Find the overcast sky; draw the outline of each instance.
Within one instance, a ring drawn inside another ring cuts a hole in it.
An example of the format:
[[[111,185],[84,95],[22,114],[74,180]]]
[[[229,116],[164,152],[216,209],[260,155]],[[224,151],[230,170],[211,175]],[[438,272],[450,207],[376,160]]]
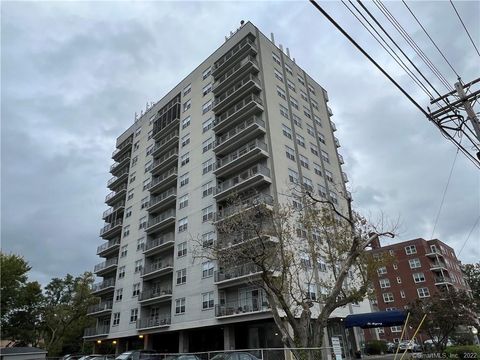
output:
[[[116,138],[133,123],[134,113],[144,109],[146,102],[157,101],[223,43],[225,35],[236,28],[241,20],[252,21],[267,37],[273,31],[277,42],[289,48],[298,63],[328,91],[343,155],[356,208],[375,217],[380,212],[401,222],[399,241],[419,237],[430,238],[443,193],[456,151],[405,97],[307,2],[1,2],[1,238],[3,251],[23,255],[32,267],[30,278],[45,284],[53,277],[82,273],[103,260],[94,254],[102,241],[98,235],[102,223],[101,214],[108,207],[102,202],[107,192],[108,171]],[[480,261],[480,231],[478,225],[473,229],[480,212],[480,171],[459,154],[433,237],[437,237],[459,251],[472,229],[470,237],[459,257],[464,263]],[[480,76],[479,59],[448,2],[409,2],[415,13],[466,82]],[[340,2],[327,2],[324,7],[424,106],[429,101],[362,28]],[[387,2],[388,7],[452,84],[456,79],[401,2]],[[480,45],[480,1],[455,2],[476,43]],[[424,67],[420,67],[442,93],[446,91]],[[386,24],[371,2],[368,7]],[[400,42],[409,55],[413,53],[404,42]]]

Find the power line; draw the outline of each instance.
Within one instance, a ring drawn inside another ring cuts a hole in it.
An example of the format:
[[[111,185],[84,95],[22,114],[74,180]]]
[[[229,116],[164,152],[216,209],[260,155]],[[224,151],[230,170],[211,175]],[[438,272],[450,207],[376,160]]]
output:
[[[453,67],[446,57],[434,41],[421,23],[407,4],[404,0],[402,0],[403,3],[422,29],[433,44],[436,48],[440,54],[450,67],[455,74],[456,74],[457,78],[460,78],[460,76],[457,72]]]
[[[479,222],[480,220],[480,215],[475,222],[467,236],[467,237],[464,242],[462,246],[457,255],[458,256],[459,256],[461,252],[462,252],[475,228]]]
[[[452,164],[447,182],[445,188],[443,192],[442,199],[435,220],[433,229],[431,234],[430,239],[432,239],[436,228],[441,211],[442,210],[445,198],[450,182],[459,151],[458,147]]]
[[[480,53],[471,36],[463,21],[454,4],[452,0],[450,0],[450,2],[455,12],[461,23],[469,38],[477,53],[480,57]]]

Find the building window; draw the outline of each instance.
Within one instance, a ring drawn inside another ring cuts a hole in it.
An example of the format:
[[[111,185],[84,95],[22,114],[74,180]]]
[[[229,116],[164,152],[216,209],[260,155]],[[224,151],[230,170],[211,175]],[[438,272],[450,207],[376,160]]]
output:
[[[292,117],[294,124],[300,128],[302,128],[302,121],[300,117],[294,114],[292,114]]]
[[[308,158],[307,158],[304,156],[300,154],[299,155],[300,164],[307,169],[309,169],[309,162]]]
[[[137,240],[137,245],[136,250],[139,251],[143,251],[145,246],[145,238],[143,237]]]
[[[190,125],[191,121],[191,117],[189,116],[185,118],[182,121],[182,129],[184,129],[188,127]]]
[[[311,99],[312,107],[316,109],[317,110],[319,109],[318,104],[315,100],[312,99],[312,101]]]
[[[132,207],[128,207],[125,211],[125,218],[129,218],[132,214]]]
[[[316,124],[320,127],[322,127],[323,126],[321,121],[320,117],[319,117],[316,115],[314,115],[314,120]]]
[[[401,284],[402,282],[400,275],[399,277],[398,275],[396,279],[398,284]]]
[[[186,195],[180,196],[178,201],[179,205],[179,209],[181,209],[187,207],[188,205],[189,198],[188,194],[184,194]]]
[[[298,134],[296,134],[296,136],[297,144],[303,147],[305,147],[305,138],[302,136]]]
[[[313,184],[312,180],[304,176],[303,177],[303,184],[304,188],[306,191],[311,192],[313,191]]]
[[[141,218],[140,217],[139,224],[139,230],[144,229],[146,229],[147,225],[147,218],[146,216]]]
[[[279,56],[274,53],[272,53],[272,57],[275,63],[276,63],[281,66],[281,62]]]
[[[416,254],[417,253],[416,246],[414,245],[410,245],[405,247],[405,251],[406,255]]]
[[[138,296],[140,293],[140,289],[141,285],[140,283],[137,283],[133,284],[132,298],[133,297]]]
[[[315,136],[315,131],[313,127],[309,125],[307,125],[307,133],[312,136]]]
[[[322,159],[326,162],[329,163],[329,157],[328,153],[323,150],[321,150]]]
[[[188,228],[188,219],[189,218],[185,217],[179,220],[178,221],[178,232],[182,232],[187,230]]]
[[[394,302],[394,297],[392,293],[384,293],[382,294],[383,296],[383,301],[386,303]]]
[[[210,119],[205,120],[202,125],[203,132],[205,132],[212,128],[213,124],[213,120],[212,118],[208,118]]]
[[[187,275],[186,268],[183,269],[178,271],[177,270],[177,275],[176,284],[179,285],[184,284],[186,283],[186,279]]]
[[[292,107],[298,110],[299,109],[298,102],[297,100],[292,97],[290,97],[290,103]]]
[[[213,84],[209,83],[208,84],[204,86],[202,90],[203,96],[205,96],[209,93],[210,93],[212,89],[212,85]]]
[[[316,301],[317,299],[317,288],[316,284],[307,283],[306,285],[307,291],[307,297],[311,300]]]
[[[130,179],[129,182],[132,183],[135,181],[136,177],[136,172],[134,172],[130,175]]]
[[[296,171],[289,169],[288,168],[289,180],[290,182],[296,184],[298,183],[299,177],[298,173]]]
[[[400,290],[400,294],[401,298],[406,298],[406,296],[404,290]]]
[[[380,267],[377,270],[378,275],[382,275],[387,274],[387,268],[384,266]]]
[[[123,233],[123,237],[127,237],[129,234],[130,225],[126,225],[124,228]]]
[[[150,179],[146,179],[144,180],[143,181],[143,191],[150,189],[150,181],[151,183]]]
[[[202,243],[203,247],[209,247],[213,245],[214,241],[214,233],[213,231],[211,232],[207,232],[209,233],[202,234]]]
[[[319,271],[324,272],[328,271],[327,270],[327,266],[324,258],[322,257],[318,257],[318,259],[317,259]]]
[[[138,141],[134,143],[133,147],[133,151],[137,151],[140,147],[140,145],[139,141]]]
[[[275,78],[281,82],[283,82],[283,77],[281,73],[277,70],[275,68],[274,72]]]
[[[321,166],[318,164],[317,163],[313,163],[313,168],[316,175],[322,176]]]
[[[413,279],[415,283],[419,283],[424,282],[426,281],[424,273],[420,272],[418,273],[416,273],[412,274]]]
[[[285,90],[284,90],[278,86],[277,87],[277,92],[278,96],[285,100],[286,100],[286,95]]]
[[[138,161],[138,156],[134,156],[136,157],[132,158],[132,162],[131,166],[134,167]]]
[[[291,75],[293,75],[293,71],[291,67],[287,64],[285,64],[285,70]]]
[[[213,205],[211,205],[203,209],[202,210],[202,221],[204,222],[213,220],[214,214]]]
[[[212,106],[213,102],[214,101],[210,100],[209,101],[205,103],[202,107],[202,113],[205,114],[212,109]]]
[[[308,101],[308,98],[305,92],[304,91],[300,91],[301,97],[304,101]]]
[[[203,141],[202,145],[202,149],[203,153],[204,153],[213,148],[214,140],[211,138],[206,139],[208,140]]]
[[[323,134],[319,133],[318,134],[318,139],[321,143],[326,144],[325,136]]]
[[[124,266],[120,266],[118,269],[118,277],[119,279],[123,279],[125,276],[125,264]]]
[[[417,293],[419,298],[425,298],[430,297],[429,289],[425,287],[426,288],[419,288],[417,289]]]
[[[390,331],[393,333],[397,333],[402,332],[402,327],[400,326],[392,326],[391,328],[390,326]]]
[[[410,259],[409,261],[409,265],[411,269],[418,268],[422,267],[421,266],[421,263],[419,259],[417,258],[413,259]]]
[[[286,118],[289,119],[288,110],[286,107],[281,104],[279,104],[280,112],[281,115]]]
[[[128,245],[125,245],[121,247],[120,257],[126,257],[127,255],[128,249]]]
[[[311,153],[315,155],[315,156],[319,156],[319,151],[317,146],[311,143],[310,142],[310,147]]]
[[[190,109],[191,107],[191,102],[192,104],[191,100],[186,101],[183,105],[183,112],[184,112]]]
[[[144,197],[141,201],[141,206],[140,204],[141,209],[144,209],[148,207],[149,205],[149,196]]]
[[[138,308],[134,308],[136,309],[131,309],[130,319],[130,323],[136,322],[138,317]]]
[[[134,272],[137,273],[141,272],[143,267],[143,259],[139,259],[141,260],[136,260],[135,263],[135,268]]]
[[[211,71],[211,67],[208,67],[207,69],[203,71],[202,75],[202,79],[205,80],[209,75],[210,77]]]
[[[138,137],[141,133],[141,127],[135,130],[135,137]]]
[[[210,195],[213,194],[213,181],[211,181],[203,185],[202,186],[202,197],[205,197]]]
[[[286,157],[293,161],[295,161],[295,153],[294,149],[289,148],[291,147],[285,146],[286,150]]]
[[[330,199],[334,204],[338,204],[338,198],[337,194],[333,191],[330,191],[329,194],[330,195]]]
[[[210,158],[210,159],[204,162],[203,161],[202,168],[202,172],[204,176],[206,174],[213,170],[214,162],[212,158]]]
[[[183,242],[177,245],[177,257],[182,257],[187,255],[187,242]]]
[[[304,107],[303,110],[304,114],[306,117],[311,119],[312,118],[311,114],[309,110],[306,110],[308,109]]]
[[[189,163],[189,152],[186,153],[182,155],[181,156],[181,166],[184,166]]]
[[[298,75],[297,78],[300,83],[304,86],[305,86],[305,82],[302,76],[300,75]]]
[[[315,95],[315,91],[313,86],[310,84],[308,84],[308,86],[309,92],[313,94],[314,95]]]
[[[211,292],[203,293],[202,296],[202,310],[211,309],[214,307],[214,293],[212,290]]]
[[[380,288],[385,289],[383,288],[388,288],[390,287],[390,283],[389,279],[381,279],[379,280]]]
[[[181,140],[181,146],[184,147],[190,143],[190,134],[187,134],[183,136]]]
[[[123,296],[123,289],[121,288],[119,289],[117,289],[115,293],[115,301],[119,302],[120,301],[122,300]]]
[[[115,312],[117,313],[113,313],[113,321],[112,326],[118,326],[120,321],[120,312]]]
[[[324,171],[325,177],[327,180],[328,181],[333,183],[333,176],[332,172],[328,171],[330,170],[326,170]]]
[[[318,185],[318,188],[319,194],[322,198],[326,198],[327,196],[327,192],[326,187],[322,186],[323,185]]]
[[[130,189],[128,192],[127,199],[127,201],[132,199],[134,195],[134,189]]]
[[[398,264],[394,263],[393,265],[393,269],[396,270],[398,269]]]
[[[191,92],[191,84],[188,84],[183,90],[183,96],[185,96]]]
[[[175,314],[185,314],[186,302],[185,298],[175,299]]]
[[[150,154],[153,152],[154,148],[154,144],[149,145],[146,149],[146,156],[152,155]]]
[[[290,90],[294,92],[296,92],[296,88],[294,83],[291,81],[287,79],[287,85]],[[298,107],[298,102],[297,105]]]
[[[144,172],[146,173],[152,169],[152,164],[154,163],[150,160],[148,161],[147,161],[144,168]]]
[[[148,131],[147,136],[147,141],[151,139],[152,139],[153,135],[153,130],[149,130],[151,131]]]
[[[202,278],[205,278],[213,276],[214,270],[214,265],[212,261],[209,261],[202,263]]]
[[[292,139],[292,130],[287,126],[283,124],[282,123],[282,127],[283,135],[290,139]]]
[[[180,187],[182,187],[188,184],[189,182],[189,174],[188,172],[184,174],[179,177],[180,183]]]

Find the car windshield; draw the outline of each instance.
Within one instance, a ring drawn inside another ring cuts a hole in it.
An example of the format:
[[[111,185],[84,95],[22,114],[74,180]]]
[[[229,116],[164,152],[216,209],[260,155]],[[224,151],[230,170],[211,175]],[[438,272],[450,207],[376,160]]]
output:
[[[225,354],[218,354],[214,356],[211,360],[224,360],[225,358]]]
[[[132,353],[133,352],[126,352],[121,354],[114,360],[124,360],[128,358]]]

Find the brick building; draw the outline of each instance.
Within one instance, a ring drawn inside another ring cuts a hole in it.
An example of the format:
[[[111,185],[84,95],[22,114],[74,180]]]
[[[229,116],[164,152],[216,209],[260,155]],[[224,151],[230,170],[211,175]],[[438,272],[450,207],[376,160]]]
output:
[[[373,256],[387,253],[395,259],[387,265],[379,269],[373,283],[375,288],[376,300],[372,301],[374,309],[378,311],[400,310],[406,308],[409,303],[422,298],[427,298],[434,295],[441,288],[452,288],[469,291],[471,290],[463,277],[460,267],[461,263],[456,257],[454,250],[449,246],[437,239],[428,240],[419,238],[382,247],[377,243],[372,245]],[[402,329],[400,325],[394,327],[370,329],[364,331],[366,340],[377,338],[376,332],[380,340],[399,341]],[[408,328],[404,338],[408,339],[410,335]]]

